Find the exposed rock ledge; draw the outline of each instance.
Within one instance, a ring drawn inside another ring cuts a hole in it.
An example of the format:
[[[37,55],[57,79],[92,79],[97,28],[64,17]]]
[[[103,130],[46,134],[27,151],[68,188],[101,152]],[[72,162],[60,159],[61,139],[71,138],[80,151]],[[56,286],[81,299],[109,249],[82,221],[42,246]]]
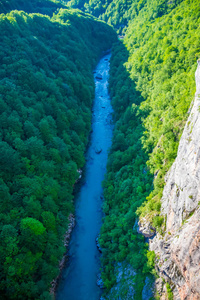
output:
[[[167,299],[167,293],[162,278],[169,283],[173,291],[174,296],[174,300],[200,300],[200,210],[199,206],[200,202],[200,110],[200,63],[199,61],[195,76],[196,80],[196,93],[192,109],[181,138],[176,159],[166,177],[166,184],[163,192],[162,203],[162,213],[166,219],[166,232],[164,237],[157,234],[149,243],[150,250],[154,250],[157,256],[156,267],[161,278],[156,281],[156,287],[162,299]]]
[[[156,230],[148,221],[145,217],[141,219],[138,223],[138,225],[137,232],[142,234],[144,237],[149,238],[154,236],[156,232]]]

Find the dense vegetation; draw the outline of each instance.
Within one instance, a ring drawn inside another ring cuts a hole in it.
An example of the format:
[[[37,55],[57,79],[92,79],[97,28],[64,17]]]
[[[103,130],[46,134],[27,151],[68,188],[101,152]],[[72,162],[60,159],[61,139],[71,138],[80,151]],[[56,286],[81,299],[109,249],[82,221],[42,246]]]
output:
[[[177,5],[184,0],[175,0],[171,1],[161,0],[154,0],[150,2],[149,0],[105,0],[101,1],[95,0],[89,0],[85,1],[81,0],[71,0],[69,1],[61,1],[70,7],[78,8],[99,18],[105,21],[114,26],[114,27],[118,33],[126,33],[127,28],[132,22],[136,25],[135,20],[139,15],[139,19],[142,20],[142,17],[147,17],[143,13],[147,14],[150,19],[153,20],[169,12],[174,9]]]
[[[0,287],[2,297],[14,299],[48,299],[49,282],[58,274],[58,262],[64,251],[62,241],[67,222],[67,216],[73,209],[72,199],[73,185],[77,177],[77,169],[84,165],[84,152],[90,127],[92,98],[94,87],[91,74],[100,52],[111,46],[113,34],[109,27],[79,12],[60,11],[51,18],[36,14],[30,15],[16,11],[6,15],[0,15],[0,26],[3,39],[0,48],[1,68],[0,72],[1,154],[0,170],[1,174],[0,190],[1,196],[1,246],[0,250],[1,264],[1,280]],[[112,147],[109,156],[107,174],[104,183],[104,208],[105,216],[100,238],[102,249],[102,277],[104,282],[106,295],[116,281],[116,272],[119,264],[124,261],[136,271],[134,299],[141,299],[146,277],[152,278],[155,254],[149,251],[143,236],[137,234],[137,220],[139,215],[149,220],[160,231],[164,230],[164,217],[160,215],[160,201],[164,184],[164,177],[175,159],[180,138],[195,90],[194,73],[196,66],[196,61],[200,56],[200,8],[198,0],[116,0],[26,1],[0,1],[1,11],[5,13],[13,9],[23,8],[27,12],[44,12],[51,17],[54,10],[66,6],[80,8],[112,24],[119,33],[125,33],[124,41],[115,45],[111,61],[110,90],[114,112],[115,127]],[[126,296],[128,290],[120,290],[109,299]]]
[[[13,10],[22,10],[28,13],[39,13],[52,16],[55,11],[61,8],[67,8],[65,4],[60,1],[56,0],[25,0],[27,1],[19,0],[8,0],[10,1],[4,0],[0,0],[0,13],[7,13]]]
[[[137,0],[131,0],[127,1],[119,0],[105,0],[101,1],[95,0],[89,0],[85,1],[81,0],[72,0],[70,1],[65,1],[65,2],[69,7],[78,8],[99,18],[107,22],[115,27],[116,31],[120,33],[124,30],[127,25],[129,20],[135,17],[134,16],[134,15],[130,13],[130,9],[136,5],[137,8]]]
[[[137,274],[134,279],[135,285],[135,294],[134,299],[141,299],[145,278],[152,272],[154,253],[148,252],[143,237],[137,234],[137,215],[150,221],[160,231],[164,230],[164,216],[160,215],[162,193],[164,185],[164,177],[175,159],[180,138],[187,116],[189,107],[195,92],[195,85],[194,74],[196,67],[196,61],[200,54],[200,45],[199,41],[200,31],[200,10],[199,1],[195,0],[175,1],[146,1],[133,1],[137,7],[137,11],[129,25],[123,42],[127,50],[120,46],[115,46],[111,63],[110,89],[114,111],[114,118],[116,122],[112,146],[108,161],[107,174],[104,184],[105,201],[104,206],[105,217],[101,232],[100,242],[103,249],[102,267],[102,277],[104,281],[107,293],[116,282],[116,271],[120,262],[125,261],[135,269]],[[128,292],[119,290],[117,295],[110,294],[109,299],[113,299]],[[90,1],[91,7],[94,1]]]
[[[141,18],[136,18],[134,22],[130,25],[125,39],[125,43],[130,54],[128,62],[126,65],[129,70],[131,76],[145,100],[141,105],[141,108],[144,112],[148,112],[148,116],[144,118],[143,123],[145,127],[145,131],[142,140],[143,147],[149,154],[149,158],[147,164],[151,173],[155,175],[153,191],[148,198],[147,204],[138,211],[144,216],[148,215],[153,224],[159,227],[162,222],[162,218],[156,215],[159,210],[161,197],[164,184],[164,177],[176,157],[178,145],[183,128],[188,115],[188,110],[195,93],[195,84],[194,75],[196,68],[196,62],[200,55],[200,44],[199,42],[200,30],[199,22],[200,18],[200,8],[198,0],[186,0],[177,5],[172,11],[161,17],[151,18],[151,12],[144,9],[141,12]],[[154,12],[155,16],[159,15]],[[152,11],[154,7],[152,4]]]
[[[64,252],[63,239],[67,225],[69,213],[73,211],[73,187],[78,175],[77,170],[85,165],[84,152],[87,143],[91,120],[91,109],[94,92],[94,85],[92,71],[101,53],[109,48],[115,38],[113,30],[105,24],[80,12],[61,10],[51,18],[40,14],[28,14],[24,12],[13,11],[8,14],[0,14],[0,20],[1,40],[0,51],[1,68],[0,73],[0,124],[1,128],[0,145],[0,235],[1,239],[0,256],[0,289],[1,299],[49,299],[50,282],[58,275],[58,264]]]
[[[141,140],[144,129],[140,118],[145,116],[143,112],[140,108],[140,103],[144,100],[141,95],[136,89],[134,82],[130,79],[129,74],[123,64],[128,58],[128,53],[124,46],[120,43],[114,47],[111,63],[110,84],[110,90],[114,111],[115,127],[112,147],[110,153],[107,168],[107,175],[104,184],[104,194],[105,198],[104,205],[105,218],[101,230],[101,236],[99,240],[102,247],[103,256],[102,259],[103,268],[102,275],[106,289],[109,290],[116,281],[116,272],[118,263],[125,261],[136,271],[136,276],[132,279],[136,286],[135,291],[135,299],[141,299],[142,291],[146,277],[151,275],[150,273],[154,264],[152,258],[154,254],[148,251],[148,247],[143,236],[137,233],[137,218],[136,211],[138,207],[142,205],[152,188],[152,176],[145,164],[149,156],[143,151]],[[109,299],[118,299],[118,296],[124,297],[128,291],[119,290],[117,294],[112,294]]]

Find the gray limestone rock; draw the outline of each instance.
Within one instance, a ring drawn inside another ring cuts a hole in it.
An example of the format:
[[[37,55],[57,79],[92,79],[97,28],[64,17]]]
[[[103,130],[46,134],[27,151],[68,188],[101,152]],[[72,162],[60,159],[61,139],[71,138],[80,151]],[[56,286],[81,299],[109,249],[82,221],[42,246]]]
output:
[[[174,295],[174,300],[183,300],[185,299],[196,300],[200,299],[200,210],[199,206],[200,202],[200,63],[198,60],[198,67],[195,75],[196,81],[196,93],[192,108],[181,138],[176,159],[168,173],[165,179],[166,183],[163,193],[161,213],[166,217],[166,231],[164,236],[157,234],[149,243],[150,250],[154,250],[158,258],[156,262],[156,268],[161,278],[170,284]],[[164,287],[159,280],[156,283],[157,291],[161,294],[161,299],[165,299],[166,291]]]
[[[138,225],[137,232],[140,233],[147,238],[153,237],[155,235],[156,231],[156,230],[145,217],[141,219],[138,223]]]

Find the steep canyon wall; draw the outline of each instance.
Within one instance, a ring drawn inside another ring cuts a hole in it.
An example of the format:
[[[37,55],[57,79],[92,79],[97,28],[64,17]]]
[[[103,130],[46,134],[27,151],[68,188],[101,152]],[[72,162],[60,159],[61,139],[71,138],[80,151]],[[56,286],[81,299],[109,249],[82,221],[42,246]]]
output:
[[[162,299],[167,299],[167,291],[165,282],[169,283],[174,295],[174,299],[179,300],[195,300],[200,299],[200,206],[200,114],[200,61],[198,61],[198,67],[195,75],[196,83],[196,93],[190,114],[181,138],[176,159],[166,177],[166,184],[163,192],[161,214],[165,216],[166,226],[164,237],[158,233],[150,240],[149,244],[150,250],[155,251],[156,255],[156,268],[160,278],[156,280],[156,288]]]

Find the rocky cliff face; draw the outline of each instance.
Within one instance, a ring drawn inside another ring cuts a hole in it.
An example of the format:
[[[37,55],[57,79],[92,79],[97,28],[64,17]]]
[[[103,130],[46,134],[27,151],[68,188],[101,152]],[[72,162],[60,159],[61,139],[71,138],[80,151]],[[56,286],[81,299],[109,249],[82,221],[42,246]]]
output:
[[[167,299],[167,290],[164,282],[169,282],[175,300],[195,300],[200,299],[200,63],[199,61],[195,76],[196,80],[196,92],[193,106],[181,138],[176,159],[166,177],[166,184],[163,192],[162,203],[162,213],[165,217],[166,223],[166,229],[164,237],[157,233],[154,238],[150,240],[149,244],[150,250],[154,250],[157,256],[156,267],[159,274],[160,278],[156,280],[156,288],[162,299]],[[140,226],[140,231],[149,226]]]

